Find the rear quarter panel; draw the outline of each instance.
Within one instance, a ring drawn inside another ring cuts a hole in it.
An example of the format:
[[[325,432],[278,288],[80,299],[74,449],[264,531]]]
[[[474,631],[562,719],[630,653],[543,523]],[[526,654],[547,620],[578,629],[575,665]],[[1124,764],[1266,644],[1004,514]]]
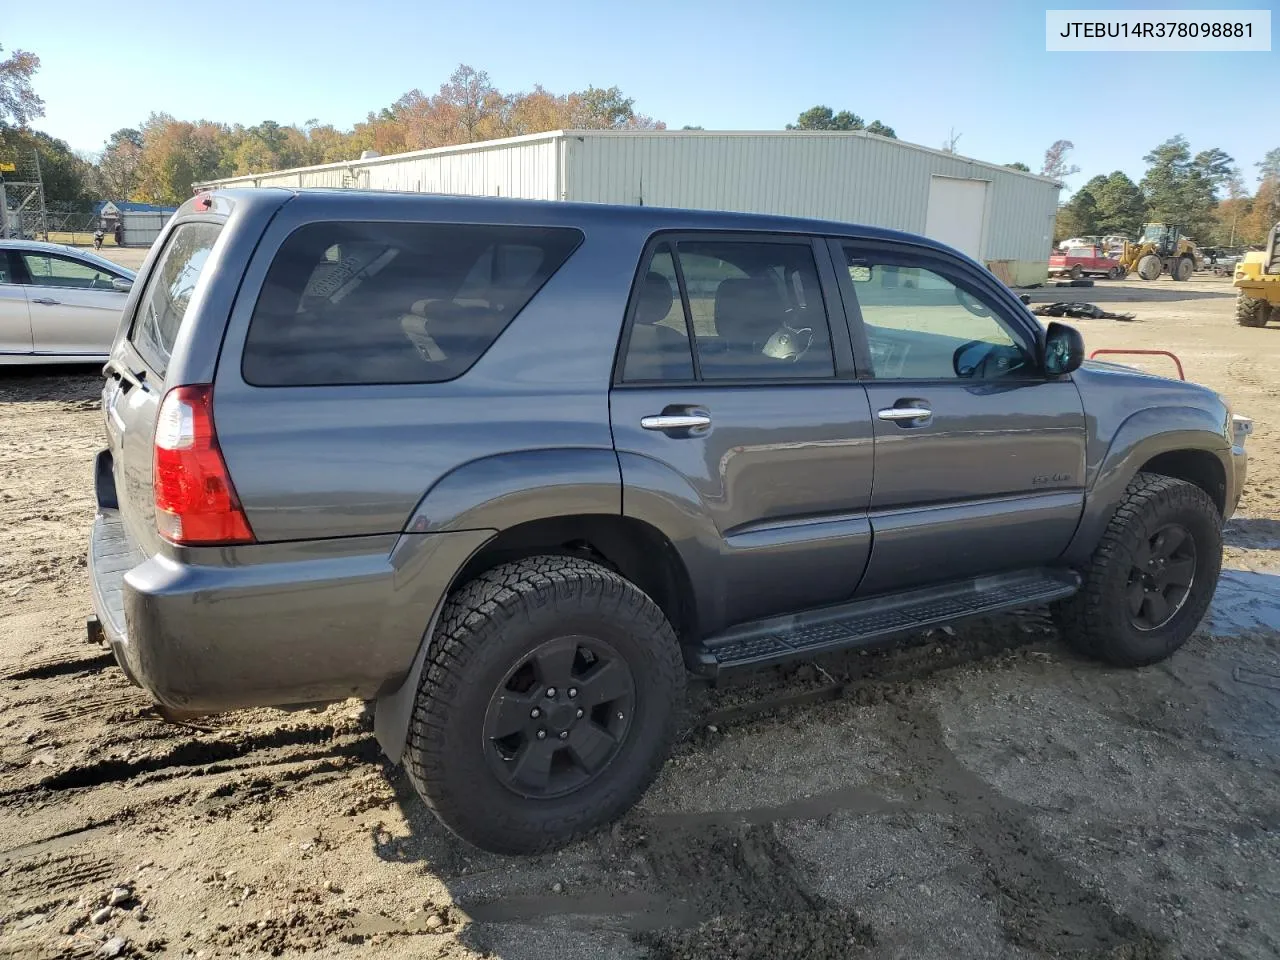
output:
[[[595,223],[586,228],[583,243],[467,373],[446,383],[321,387],[254,387],[241,376],[242,348],[256,300],[273,256],[288,235],[304,224],[327,220],[512,223],[501,207],[489,212],[483,204],[425,206],[421,197],[400,201],[382,197],[303,194],[289,204],[271,224],[245,274],[242,294],[235,304],[215,382],[216,420],[220,443],[249,522],[260,541],[352,536],[404,530],[424,494],[446,475],[495,455],[531,451],[580,450],[607,452],[617,484],[608,406],[611,367],[634,271],[647,232],[632,226]],[[548,204],[522,224],[581,227],[574,214]],[[429,523],[446,522],[437,511]]]

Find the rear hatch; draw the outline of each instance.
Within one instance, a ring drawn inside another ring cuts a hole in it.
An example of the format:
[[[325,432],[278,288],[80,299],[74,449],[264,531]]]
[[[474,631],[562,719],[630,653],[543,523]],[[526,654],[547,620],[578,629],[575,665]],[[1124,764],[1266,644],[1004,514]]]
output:
[[[287,193],[272,191],[234,197],[203,195],[185,203],[163,235],[134,286],[137,298],[126,311],[108,362],[102,400],[108,449],[100,466],[100,506],[114,506],[103,502],[101,474],[109,474],[115,486],[104,499],[115,499],[131,548],[151,556],[164,546],[156,520],[155,476],[156,428],[166,393],[178,387],[212,383],[221,341],[248,257],[267,222],[288,198]]]

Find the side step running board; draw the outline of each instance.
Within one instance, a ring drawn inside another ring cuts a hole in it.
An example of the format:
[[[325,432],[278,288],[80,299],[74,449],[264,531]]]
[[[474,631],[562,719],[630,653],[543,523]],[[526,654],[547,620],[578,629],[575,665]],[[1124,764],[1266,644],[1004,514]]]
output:
[[[1069,597],[1079,589],[1080,577],[1073,571],[1058,569],[1036,569],[949,583],[736,626],[707,640],[700,649],[691,652],[691,670],[710,677],[724,670],[764,666],[838,650],[875,645],[893,637],[966,618],[1033,606]]]

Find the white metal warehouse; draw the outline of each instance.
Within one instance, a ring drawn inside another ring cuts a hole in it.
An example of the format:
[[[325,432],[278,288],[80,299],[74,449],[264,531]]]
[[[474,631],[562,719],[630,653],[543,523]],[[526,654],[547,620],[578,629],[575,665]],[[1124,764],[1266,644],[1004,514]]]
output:
[[[1048,178],[863,132],[554,131],[545,133],[225,179],[204,184],[197,188],[248,186],[331,187],[614,203],[779,214],[869,224],[924,234],[949,244],[983,262],[1007,283],[1022,285],[1045,281],[1060,184]]]

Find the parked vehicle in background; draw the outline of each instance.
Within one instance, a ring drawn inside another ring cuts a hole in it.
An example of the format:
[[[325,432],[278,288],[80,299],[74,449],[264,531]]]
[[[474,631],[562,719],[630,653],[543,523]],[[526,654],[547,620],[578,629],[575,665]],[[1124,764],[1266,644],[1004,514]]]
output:
[[[651,783],[677,733],[688,671],[707,677],[870,644],[965,617],[1051,602],[1066,641],[1112,664],[1139,666],[1166,658],[1190,636],[1208,607],[1222,563],[1221,526],[1242,495],[1247,425],[1210,389],[1084,359],[1081,334],[1057,322],[1046,328],[984,267],[933,240],[880,229],[783,217],[424,195],[270,189],[203,193],[186,203],[166,229],[111,351],[102,403],[108,447],[97,456],[90,564],[95,621],[126,674],[166,706],[196,712],[360,697],[376,700],[375,734],[441,821],[466,840],[492,851],[527,853],[559,845],[622,815]]]
[[[133,272],[85,250],[34,241],[0,240],[0,364],[22,364],[64,362],[103,362],[107,357],[135,276]]]
[[[1238,289],[1236,313],[1237,322],[1242,326],[1263,327],[1272,319],[1280,319],[1280,223],[1276,223],[1269,233],[1263,250],[1246,253],[1235,266],[1233,286]]]
[[[1106,277],[1112,279],[1120,279],[1126,274],[1118,259],[1108,256],[1100,246],[1072,246],[1061,253],[1053,254],[1049,257],[1048,273],[1051,277],[1068,275],[1074,280],[1085,276]]]

